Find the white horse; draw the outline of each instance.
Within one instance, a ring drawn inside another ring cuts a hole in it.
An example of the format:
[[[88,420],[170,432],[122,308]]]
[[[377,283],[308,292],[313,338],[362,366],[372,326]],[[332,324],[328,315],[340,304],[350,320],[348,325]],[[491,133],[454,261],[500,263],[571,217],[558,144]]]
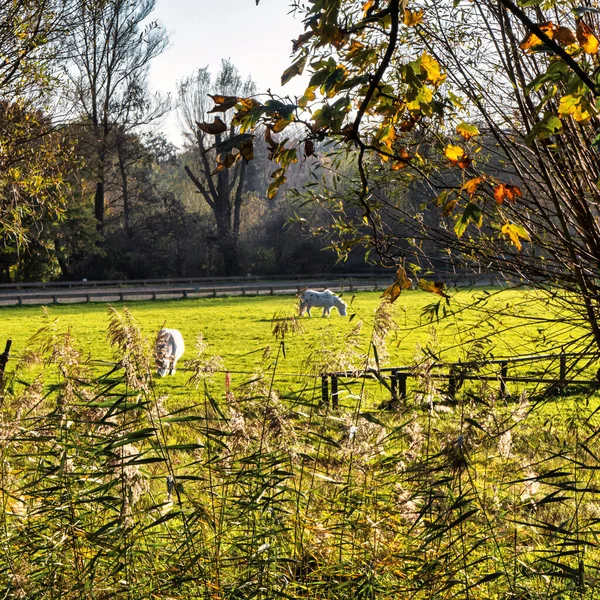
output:
[[[163,328],[158,333],[155,346],[155,357],[158,376],[163,377],[167,374],[173,375],[176,371],[176,363],[183,354],[185,350],[184,341],[182,335],[178,330],[174,329]]]
[[[308,289],[300,295],[300,317],[306,312],[311,316],[311,308],[316,307],[323,308],[322,316],[329,316],[330,312],[333,307],[337,308],[338,312],[341,316],[346,316],[346,303],[342,300],[330,290],[325,290],[322,292]]]

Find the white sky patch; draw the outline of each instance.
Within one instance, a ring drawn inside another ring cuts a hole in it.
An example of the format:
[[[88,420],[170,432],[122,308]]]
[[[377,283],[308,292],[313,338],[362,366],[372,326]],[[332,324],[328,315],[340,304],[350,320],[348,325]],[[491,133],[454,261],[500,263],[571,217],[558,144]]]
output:
[[[254,0],[157,0],[156,7],[150,18],[160,22],[170,35],[170,46],[152,62],[150,69],[150,86],[153,91],[170,94],[175,102],[177,82],[191,74],[197,69],[208,65],[213,73],[217,72],[222,58],[230,58],[239,70],[243,80],[250,74],[256,83],[259,92],[265,92],[269,87],[274,94],[297,96],[302,95],[307,84],[307,76],[296,77],[281,88],[281,74],[291,63],[292,39],[297,38],[303,31],[302,22],[291,14],[287,0],[261,0],[257,7]],[[181,147],[182,141],[175,109],[157,128],[172,142]]]

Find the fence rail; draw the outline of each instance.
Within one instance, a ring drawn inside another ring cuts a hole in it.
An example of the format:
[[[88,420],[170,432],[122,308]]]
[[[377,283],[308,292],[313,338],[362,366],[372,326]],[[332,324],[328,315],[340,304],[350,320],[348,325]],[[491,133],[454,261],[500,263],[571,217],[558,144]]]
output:
[[[436,362],[428,366],[427,377],[434,380],[446,380],[449,384],[445,395],[452,401],[464,381],[498,381],[501,396],[508,395],[507,383],[514,382],[539,384],[562,390],[569,385],[583,385],[596,386],[600,385],[600,369],[595,379],[579,379],[568,375],[577,372],[576,365],[585,359],[590,364],[600,360],[600,353],[572,353],[562,352],[501,358],[481,361],[448,363]],[[353,379],[371,377],[378,379],[388,386],[391,394],[389,406],[395,406],[399,401],[407,399],[407,378],[420,378],[424,375],[416,371],[414,366],[400,366],[369,370],[326,372],[321,374],[321,391],[322,403],[327,405],[331,401],[332,408],[337,408],[339,404],[339,379]],[[528,363],[545,362],[558,363],[558,373],[554,375],[535,376],[527,375],[508,375],[508,366]],[[473,371],[489,366],[500,366],[499,372],[492,374],[480,374]],[[447,373],[435,373],[432,369],[446,369]],[[571,365],[566,363],[571,358]]]
[[[338,292],[347,291],[382,290],[390,283],[390,279],[350,279],[319,281],[306,281],[301,284],[297,282],[275,282],[247,283],[243,285],[221,285],[171,286],[167,285],[137,289],[120,288],[111,290],[90,289],[65,291],[59,290],[12,293],[0,292],[0,305],[18,305],[51,303],[55,304],[64,303],[100,301],[118,301],[197,298],[205,297],[289,294],[295,294],[307,287],[328,288]]]
[[[270,275],[235,277],[200,277],[122,280],[89,280],[38,282],[6,283],[0,284],[0,293],[5,290],[68,288],[96,287],[120,287],[153,286],[180,284],[198,284],[203,285],[220,284],[242,285],[253,282],[276,281],[304,281],[308,279],[372,279],[393,278],[393,272],[384,272],[337,274],[291,275]]]
[[[300,276],[281,278],[272,277],[220,278],[190,278],[113,281],[83,281],[36,283],[0,284],[0,306],[32,304],[87,302],[100,302],[134,300],[181,299],[231,295],[267,295],[295,293],[306,287],[329,288],[335,291],[347,291],[382,290],[393,281],[393,273],[387,274],[353,274],[336,277],[328,276],[314,276],[310,278]],[[481,285],[498,284],[502,282],[501,277],[495,274],[466,274],[448,274],[447,280],[456,284]]]

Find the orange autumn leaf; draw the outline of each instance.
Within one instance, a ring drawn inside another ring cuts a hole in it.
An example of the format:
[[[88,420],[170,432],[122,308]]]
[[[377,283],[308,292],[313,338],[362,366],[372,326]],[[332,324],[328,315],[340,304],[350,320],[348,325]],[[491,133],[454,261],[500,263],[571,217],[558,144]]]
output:
[[[523,40],[519,45],[520,49],[527,51],[532,49],[539,45],[543,44],[543,42],[534,32],[529,32]],[[549,38],[553,38],[554,34],[555,27],[552,22],[546,22],[538,25],[541,31],[546,34]]]
[[[418,283],[420,289],[427,292],[433,293],[440,296],[445,298],[449,298],[449,295],[446,293],[444,283],[442,282],[438,282],[428,281],[424,279],[420,279]]]
[[[384,291],[381,297],[389,299],[390,303],[393,303],[400,295],[403,290],[411,288],[412,282],[407,276],[405,270],[401,265],[397,271],[396,275],[397,279]]]
[[[469,180],[462,186],[461,191],[466,191],[470,198],[475,194],[481,183],[485,181],[485,177],[477,177]]]
[[[494,197],[497,204],[502,204],[506,200],[514,203],[517,197],[522,197],[522,192],[519,187],[514,185],[501,183],[495,188],[494,193]]]
[[[463,157],[458,160],[457,164],[459,168],[463,170],[467,169],[470,165],[472,161],[472,159],[468,156],[470,155],[464,155]]]
[[[400,151],[400,159],[392,164],[392,170],[400,170],[408,166],[411,159],[411,155],[406,148],[402,147]]]
[[[598,53],[599,47],[599,43],[598,39],[594,34],[591,28],[582,21],[579,21],[576,31],[577,40],[585,53],[592,55]]]

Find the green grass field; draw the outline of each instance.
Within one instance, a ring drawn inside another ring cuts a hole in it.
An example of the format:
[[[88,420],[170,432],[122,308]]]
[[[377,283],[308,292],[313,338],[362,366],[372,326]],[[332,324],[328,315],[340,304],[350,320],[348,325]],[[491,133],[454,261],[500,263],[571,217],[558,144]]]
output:
[[[429,345],[438,349],[443,360],[457,360],[465,350],[458,348],[465,342],[496,333],[488,348],[496,357],[540,351],[552,346],[557,340],[548,340],[540,345],[537,324],[518,317],[494,314],[502,307],[510,307],[510,311],[542,319],[546,307],[522,291],[504,292],[489,301],[483,313],[463,308],[485,293],[480,290],[456,293],[448,309],[455,314],[439,322],[431,322],[422,313],[424,307],[438,300],[434,295],[419,291],[406,291],[392,307],[392,313],[398,329],[391,332],[388,341],[391,363],[408,364],[413,360],[419,346]],[[127,307],[145,335],[152,339],[163,325],[181,330],[186,342],[185,359],[192,358],[195,338],[201,333],[209,346],[209,351],[222,357],[229,370],[252,371],[260,362],[264,347],[277,343],[272,333],[274,316],[288,316],[297,314],[297,298],[290,296],[266,297],[233,297],[187,300],[128,303]],[[286,338],[286,358],[280,363],[287,370],[296,372],[307,355],[307,350],[319,341],[325,346],[333,340],[350,333],[358,322],[362,322],[361,338],[366,348],[371,335],[374,316],[382,294],[373,292],[359,292],[351,299],[346,293],[345,300],[353,302],[346,318],[339,317],[334,309],[330,318],[321,318],[318,309],[313,310],[313,318],[300,318],[304,330]],[[106,340],[108,320],[108,305],[101,303],[49,306],[47,311],[51,319],[56,319],[58,330],[64,331],[70,328],[81,349],[99,360],[110,360],[112,355]],[[3,339],[13,339],[13,356],[22,351],[33,334],[47,322],[42,306],[0,308]],[[120,311],[124,305],[116,303],[113,307]],[[569,337],[559,332],[560,341]]]
[[[175,376],[162,379],[157,384],[158,391],[176,398],[186,394],[182,389],[189,376],[182,363],[195,357],[195,340],[200,333],[208,345],[207,354],[221,356],[223,368],[231,373],[231,383],[235,386],[272,367],[276,359],[277,376],[313,373],[332,368],[363,368],[373,331],[376,311],[381,301],[381,292],[360,292],[353,296],[346,294],[345,299],[350,305],[347,317],[341,318],[334,309],[330,318],[322,318],[318,309],[313,310],[313,318],[300,317],[301,330],[286,335],[284,353],[273,333],[274,320],[297,315],[298,300],[293,296],[233,297],[129,303],[127,307],[151,346],[157,331],[163,326],[180,329],[186,342],[186,351]],[[410,290],[403,293],[391,309],[394,325],[386,336],[387,356],[380,350],[381,367],[412,364],[416,356],[426,348],[445,361],[465,360],[474,356],[502,357],[554,350],[577,337],[577,330],[545,325],[543,337],[537,320],[551,316],[543,302],[524,290],[503,291],[491,290],[460,291],[454,294],[447,308],[449,316],[438,321],[425,314],[424,309],[441,301],[436,295]],[[98,361],[109,361],[114,357],[107,340],[109,305],[101,303],[50,306],[46,309],[40,306],[1,308],[2,337],[13,339],[12,366],[24,350],[30,337],[42,326],[54,321],[58,332],[70,329],[79,349]],[[345,348],[355,343],[357,347],[352,356],[345,356]],[[223,388],[223,375],[214,379],[215,389]],[[114,308],[121,311],[124,305],[115,303]]]

